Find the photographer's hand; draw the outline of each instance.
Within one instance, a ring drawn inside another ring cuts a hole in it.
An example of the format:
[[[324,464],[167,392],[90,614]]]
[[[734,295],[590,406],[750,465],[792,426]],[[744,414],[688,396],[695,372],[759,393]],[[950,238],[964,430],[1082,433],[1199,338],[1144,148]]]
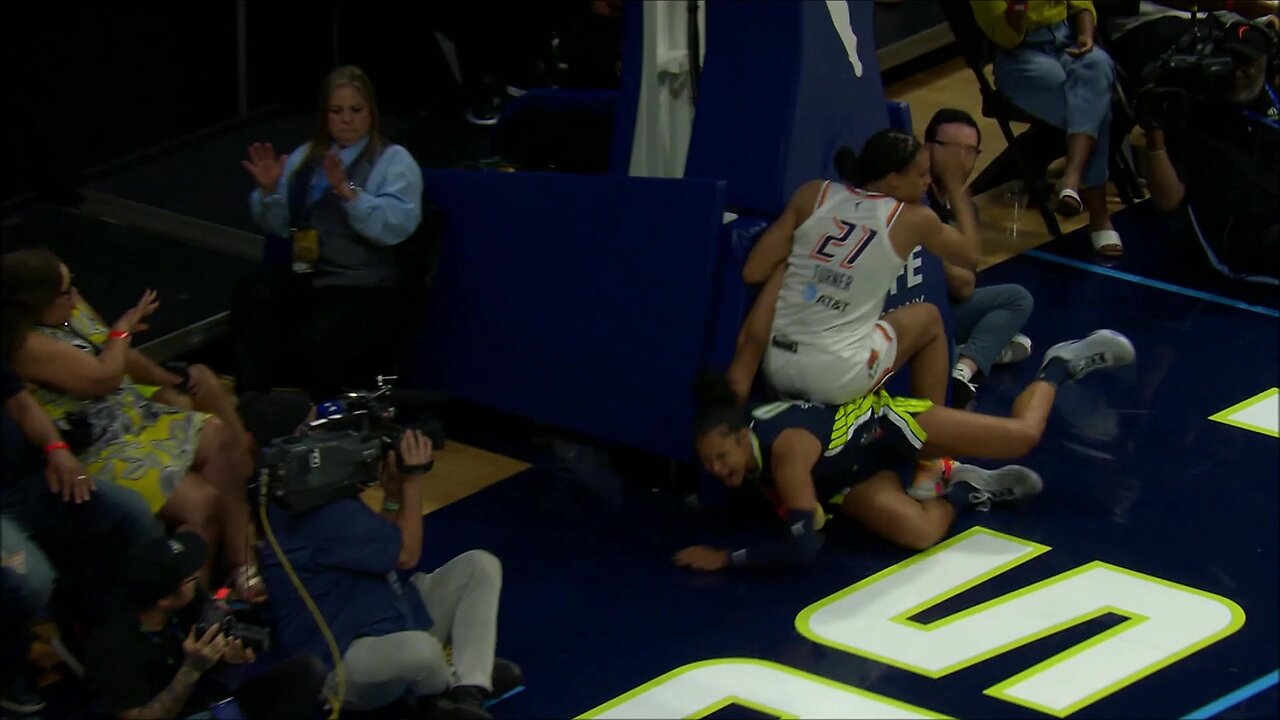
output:
[[[163,690],[143,706],[130,708],[118,715],[128,720],[153,720],[162,717],[177,717],[202,675],[219,661],[227,647],[227,639],[222,636],[220,626],[215,625],[201,638],[196,638],[196,629],[192,628],[182,646],[184,658],[177,672]]]
[[[214,666],[223,656],[227,649],[229,640],[222,633],[221,625],[215,624],[208,629],[202,637],[197,638],[195,628],[192,628],[187,639],[183,642],[184,660],[183,667],[192,670],[198,674],[202,674]]]
[[[241,640],[237,638],[234,638],[229,641],[222,659],[229,665],[251,664],[256,661],[256,656],[251,648],[246,648]]]
[[[1166,151],[1165,131],[1157,128],[1146,130],[1146,171],[1148,182],[1148,191],[1155,206],[1159,209],[1166,212],[1177,209],[1185,199],[1186,188],[1180,179]]]
[[[188,700],[194,687],[204,673],[215,665],[222,657],[227,645],[227,639],[221,635],[221,627],[215,624],[201,637],[197,639],[194,626],[182,646],[185,657],[183,662],[168,685],[144,705],[120,712],[119,717],[129,720],[177,718],[181,710]]]
[[[433,448],[431,440],[418,430],[414,429],[405,432],[402,436],[400,443],[400,456],[405,467],[425,466],[432,462]],[[413,481],[421,477],[423,473],[408,473],[402,482]]]
[[[1156,153],[1165,151],[1165,135],[1163,130],[1157,127],[1154,127],[1149,129],[1145,129],[1146,149],[1148,153]]]
[[[418,430],[405,431],[401,438],[399,458],[395,451],[389,452],[386,464],[384,487],[386,494],[383,507],[383,516],[397,526],[401,533],[401,544],[396,563],[398,569],[406,570],[415,568],[421,559],[423,523],[421,517],[421,479],[426,471],[400,473],[398,458],[407,467],[426,465],[432,461],[432,442]]]

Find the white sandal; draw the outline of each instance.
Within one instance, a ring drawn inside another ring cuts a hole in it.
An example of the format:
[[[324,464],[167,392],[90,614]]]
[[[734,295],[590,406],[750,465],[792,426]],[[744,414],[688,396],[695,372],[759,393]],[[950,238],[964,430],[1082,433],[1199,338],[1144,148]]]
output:
[[[1093,249],[1100,254],[1113,257],[1123,254],[1123,245],[1119,234],[1113,229],[1107,229],[1090,232],[1090,238]]]
[[[1057,194],[1057,201],[1054,209],[1057,214],[1063,217],[1073,217],[1080,214],[1084,209],[1083,203],[1079,195],[1074,189],[1068,188],[1064,188]]]

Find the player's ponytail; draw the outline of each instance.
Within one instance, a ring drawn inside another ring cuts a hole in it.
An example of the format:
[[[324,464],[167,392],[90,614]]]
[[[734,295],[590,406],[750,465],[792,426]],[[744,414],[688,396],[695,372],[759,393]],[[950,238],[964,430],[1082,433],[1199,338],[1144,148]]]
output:
[[[849,146],[843,145],[836,151],[833,161],[838,175],[845,182],[861,187],[895,173],[903,171],[914,161],[922,146],[919,140],[909,133],[894,129],[886,129],[873,134],[864,144],[861,153],[854,152]]]
[[[858,157],[856,151],[846,145],[842,145],[836,152],[834,159],[834,166],[839,178],[845,182],[852,184],[856,184],[857,171],[858,165]]]
[[[704,371],[695,379],[695,395],[698,409],[695,421],[695,438],[700,438],[712,431],[736,432],[747,427],[749,423],[745,411],[740,407],[724,373],[715,371]]]

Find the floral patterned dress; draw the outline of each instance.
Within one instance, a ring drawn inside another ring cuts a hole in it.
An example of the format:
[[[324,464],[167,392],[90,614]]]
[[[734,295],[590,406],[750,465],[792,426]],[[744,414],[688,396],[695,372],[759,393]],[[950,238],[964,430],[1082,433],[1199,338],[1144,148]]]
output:
[[[137,491],[145,498],[153,512],[158,512],[194,463],[201,429],[210,415],[180,409],[150,401],[139,386],[126,375],[118,389],[102,397],[85,399],[42,385],[35,385],[30,389],[55,422],[75,411],[86,413],[92,432],[92,444],[78,456],[94,482],[114,482]],[[37,330],[94,355],[100,352],[109,332],[84,306],[78,306],[63,327],[38,326]]]

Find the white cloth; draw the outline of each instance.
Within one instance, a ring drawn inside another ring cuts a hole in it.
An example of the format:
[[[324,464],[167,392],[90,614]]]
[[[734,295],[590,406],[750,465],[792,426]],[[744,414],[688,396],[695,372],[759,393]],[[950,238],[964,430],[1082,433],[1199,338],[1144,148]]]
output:
[[[629,170],[631,176],[682,178],[692,132],[694,109],[691,91],[688,21],[688,5],[684,2],[641,2],[644,31],[644,47],[641,62],[641,80]],[[698,2],[699,47],[705,57],[705,3]]]

